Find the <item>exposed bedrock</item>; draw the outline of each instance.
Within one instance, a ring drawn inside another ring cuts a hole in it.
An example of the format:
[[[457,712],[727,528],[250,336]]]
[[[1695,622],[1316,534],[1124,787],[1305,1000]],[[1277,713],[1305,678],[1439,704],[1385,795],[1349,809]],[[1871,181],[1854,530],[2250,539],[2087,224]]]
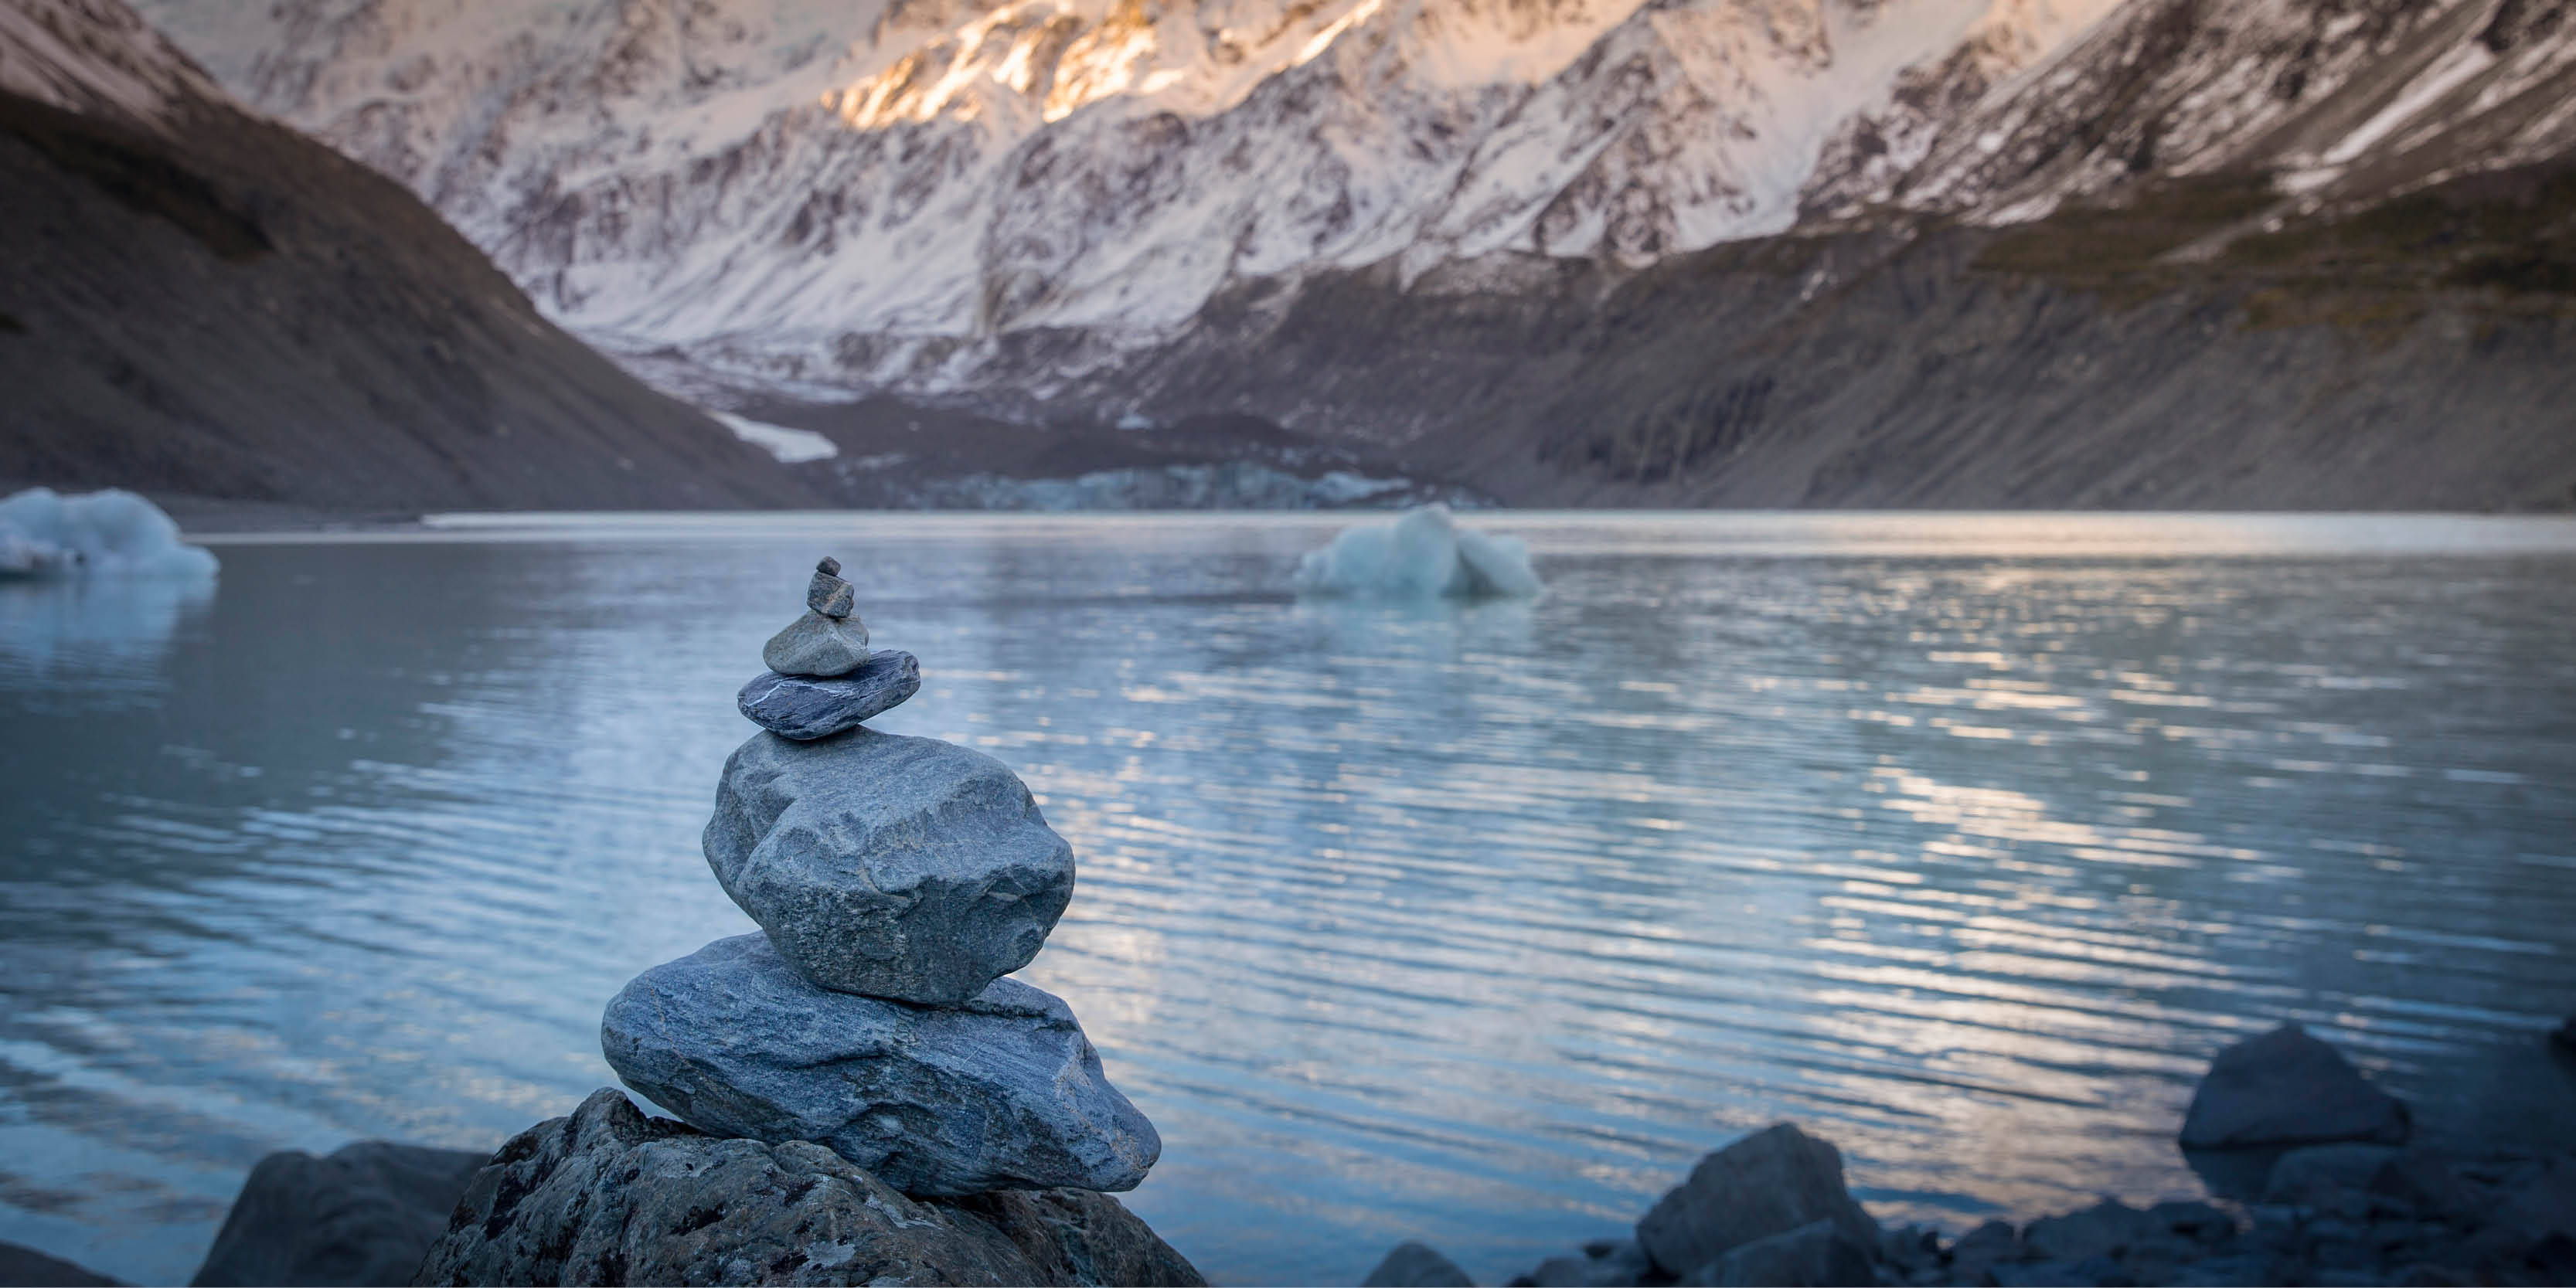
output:
[[[411,1281],[417,1284],[786,1284],[1203,1285],[1191,1265],[1113,1198],[1081,1190],[1006,1192],[949,1200],[917,1200],[819,1144],[718,1138],[671,1120],[646,1117],[616,1090],[601,1089],[569,1117],[546,1120],[510,1140],[472,1181],[449,1226]]]
[[[635,978],[610,1002],[602,1022],[602,1049],[624,1082],[703,1130],[772,1143],[817,1141],[910,1195],[952,1196],[997,1189],[1067,1186],[1119,1192],[1137,1186],[1160,1153],[1154,1126],[1106,1080],[1098,1056],[1063,1001],[1014,980],[1000,980],[956,1006],[917,1006],[817,988],[791,969],[763,935],[723,939]]]
[[[1026,786],[998,760],[953,744],[857,727],[813,743],[760,733],[737,749],[725,766],[703,844],[706,858],[726,893],[759,923],[796,970],[822,987],[931,1005],[960,1004],[1033,959],[1071,899],[1076,867],[1070,846],[1047,826]]]

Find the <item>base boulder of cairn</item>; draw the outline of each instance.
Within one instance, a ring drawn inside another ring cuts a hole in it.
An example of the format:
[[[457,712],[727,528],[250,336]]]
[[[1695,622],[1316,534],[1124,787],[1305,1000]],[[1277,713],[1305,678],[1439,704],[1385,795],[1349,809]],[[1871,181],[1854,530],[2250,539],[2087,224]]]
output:
[[[791,970],[763,935],[728,938],[636,977],[608,1006],[602,1027],[602,1049],[626,1083],[704,1130],[772,1143],[816,1141],[910,1195],[955,1196],[996,1189],[1065,1186],[1122,1192],[1139,1184],[1161,1150],[1155,1128],[1105,1078],[1098,1057],[1063,1002],[1040,990],[1004,978],[958,1007],[922,1007],[817,988]]]
[[[761,733],[732,753],[721,777],[714,814],[703,836],[706,859],[725,892],[760,924],[797,972],[824,988],[931,1005],[964,1004],[994,979],[1032,961],[1070,900],[1076,871],[1072,848],[1046,825],[1026,787],[1006,766],[988,756],[947,742],[860,729],[806,743]]]
[[[1203,1285],[1194,1268],[1113,1198],[1080,1190],[1043,1190],[917,1201],[818,1144],[717,1138],[668,1119],[648,1118],[613,1089],[592,1093],[572,1116],[545,1121],[509,1141],[471,1183],[445,1236],[433,1246],[411,1282],[422,1285],[705,1284],[858,1285],[862,1284]]]

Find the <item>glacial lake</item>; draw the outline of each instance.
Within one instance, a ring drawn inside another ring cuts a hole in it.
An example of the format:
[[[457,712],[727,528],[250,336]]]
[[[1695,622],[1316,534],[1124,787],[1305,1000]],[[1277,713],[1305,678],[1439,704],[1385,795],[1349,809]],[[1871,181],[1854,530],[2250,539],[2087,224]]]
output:
[[[2285,1018],[2308,1023],[2414,1106],[2423,1140],[2576,1146],[2576,1075],[2542,1041],[2576,994],[2576,520],[2362,516],[1600,515],[1499,512],[1469,522],[1529,538],[1550,592],[1535,602],[1411,605],[1299,600],[1284,590],[1297,557],[1360,516],[619,516],[454,523],[429,533],[227,539],[218,586],[0,584],[0,1236],[139,1282],[184,1282],[255,1159],[371,1137],[486,1148],[614,1081],[596,1046],[601,1005],[632,974],[752,925],[719,892],[698,852],[720,765],[751,730],[732,703],[821,553],[844,559],[877,644],[919,654],[925,686],[875,727],[966,742],[1012,765],[1080,856],[1073,907],[1025,979],[1066,998],[1166,1149],[1131,1205],[1218,1283],[1354,1283],[1398,1240],[1424,1239],[1489,1284],[1628,1225],[1704,1151],[1786,1118],[1840,1145],[1855,1189],[1879,1217],[1944,1224],[2205,1192],[2171,1137],[2209,1054]]]

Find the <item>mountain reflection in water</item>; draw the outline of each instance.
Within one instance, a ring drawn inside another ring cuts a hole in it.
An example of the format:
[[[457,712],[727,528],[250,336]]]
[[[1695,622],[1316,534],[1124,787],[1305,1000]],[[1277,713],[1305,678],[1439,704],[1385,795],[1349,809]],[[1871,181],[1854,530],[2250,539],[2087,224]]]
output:
[[[0,599],[0,1234],[138,1281],[184,1279],[257,1156],[369,1136],[486,1146],[612,1081],[595,1045],[599,1007],[634,972],[752,926],[719,893],[696,850],[723,756],[752,730],[730,707],[819,553],[839,554],[877,642],[921,656],[924,690],[876,726],[975,744],[1021,773],[1082,862],[1073,908],[1025,979],[1065,996],[1168,1148],[1132,1204],[1219,1281],[1354,1282],[1396,1240],[1422,1237],[1490,1283],[1629,1222],[1705,1149],[1784,1117],[1837,1142],[1874,1212],[1944,1222],[2200,1192],[2170,1135],[2207,1053],[2283,1017],[2303,1019],[2414,1104],[2430,1139],[2576,1142],[2576,1095],[2537,1037],[2576,1003],[2575,523],[2436,518],[1491,515],[1473,523],[1530,537],[1551,591],[1535,603],[1398,605],[1294,600],[1280,589],[1334,518],[870,516],[557,520],[534,537],[464,524],[429,539],[230,543],[213,599]]]

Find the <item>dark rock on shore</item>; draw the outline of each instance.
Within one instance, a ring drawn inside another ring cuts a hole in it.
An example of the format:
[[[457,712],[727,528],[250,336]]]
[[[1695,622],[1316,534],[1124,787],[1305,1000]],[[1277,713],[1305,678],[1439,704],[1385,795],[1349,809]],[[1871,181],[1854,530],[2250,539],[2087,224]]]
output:
[[[99,1288],[118,1285],[122,1282],[22,1245],[0,1241],[0,1288]]]
[[[748,682],[737,694],[738,711],[765,729],[796,741],[811,741],[844,732],[908,700],[918,691],[920,680],[918,661],[912,653],[885,649],[867,655],[844,674],[827,678],[768,671]]]
[[[1744,1243],[1678,1281],[1681,1285],[1721,1288],[1872,1288],[1877,1282],[1873,1266],[1873,1250],[1829,1219],[1819,1219],[1797,1229]]]
[[[396,1285],[408,1283],[426,1250],[445,1228],[459,1198],[489,1154],[366,1140],[318,1157],[295,1150],[268,1155],[253,1168],[192,1284],[199,1285]]]
[[[705,1130],[777,1144],[816,1141],[909,1195],[954,1196],[998,1189],[1067,1186],[1116,1191],[1135,1188],[1158,1157],[1161,1143],[1151,1123],[1106,1079],[1096,1052],[1061,999],[1005,978],[957,1007],[917,1006],[818,988],[790,969],[766,936],[751,934],[724,939],[637,976],[608,1005],[602,1026],[602,1050],[625,1083]]]
[[[1419,1242],[1407,1241],[1392,1249],[1363,1282],[1363,1288],[1472,1288],[1473,1281],[1463,1270],[1437,1251]]]
[[[1656,1268],[1674,1276],[1693,1275],[1740,1245],[1793,1231],[1819,1220],[1828,1221],[1852,1241],[1868,1246],[1879,1240],[1879,1228],[1846,1190],[1839,1150],[1787,1123],[1778,1124],[1705,1157],[1682,1185],[1667,1193],[1637,1225],[1637,1240]]]
[[[1586,1245],[1586,1258],[1554,1257],[1513,1284],[1622,1288],[1650,1284],[2054,1285],[2517,1285],[2576,1284],[2576,1156],[2505,1152],[2466,1158],[2366,1142],[2371,1135],[2404,1137],[2405,1107],[2369,1085],[2334,1050],[2291,1024],[2221,1052],[2194,1097],[2191,1114],[2206,1138],[2272,1140],[2322,1132],[2362,1136],[2278,1151],[2244,1148],[2203,1155],[2245,1165],[2250,1228],[2229,1211],[2200,1201],[2168,1201],[2140,1210],[2114,1199],[2019,1226],[1991,1220],[1945,1245],[1938,1232],[1914,1227],[1882,1232],[1845,1190],[1838,1150],[1788,1124],[1777,1125],[1709,1155],[1637,1225],[1642,1254],[1623,1264],[1618,1240]]]
[[[2310,1035],[2296,1023],[2286,1023],[2267,1033],[2238,1043],[2220,1052],[2194,1095],[2179,1136],[2184,1148],[2233,1148],[2357,1141],[2402,1145],[2410,1133],[2409,1113],[2403,1103],[2370,1085],[2334,1048]]]
[[[708,1136],[678,1122],[643,1116],[622,1094],[603,1088],[569,1117],[548,1120],[511,1139],[475,1177],[449,1226],[411,1280],[417,1284],[857,1284],[1203,1285],[1194,1268],[1113,1199],[1083,1191],[987,1194],[951,1200],[914,1200],[820,1145],[797,1140],[774,1145]]]

